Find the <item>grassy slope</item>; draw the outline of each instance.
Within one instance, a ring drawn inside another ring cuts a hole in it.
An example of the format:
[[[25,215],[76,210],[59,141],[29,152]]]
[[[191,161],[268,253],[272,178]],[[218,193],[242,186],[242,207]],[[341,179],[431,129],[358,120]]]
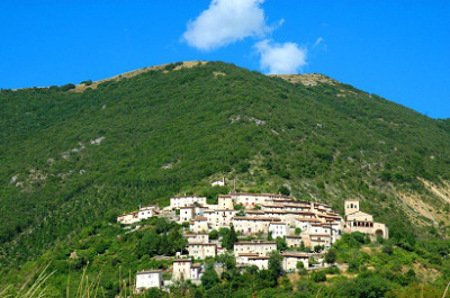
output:
[[[449,151],[450,135],[446,120],[434,120],[403,107],[345,85],[320,84],[313,87],[307,87],[221,63],[209,63],[203,66],[167,72],[151,71],[132,78],[100,85],[98,89],[79,93],[39,90],[3,91],[0,96],[0,209],[2,216],[0,234],[2,261],[8,268],[34,258],[50,247],[78,233],[82,227],[110,218],[125,210],[132,210],[140,204],[165,203],[171,195],[192,190],[207,191],[206,186],[211,176],[239,177],[241,188],[276,192],[285,183],[296,196],[323,201],[334,205],[340,211],[344,197],[355,196],[363,199],[363,208],[392,227],[393,235],[411,231],[411,224],[415,224],[417,234],[428,235],[421,227],[433,224],[444,228],[448,223],[448,201],[428,189],[415,177],[422,177],[443,190],[450,179]],[[431,210],[435,223],[402,200],[400,194],[413,195]],[[89,142],[104,136],[100,146]],[[172,169],[161,168],[168,163],[174,164]],[[225,76],[212,74],[217,71],[224,72]],[[11,184],[11,178],[17,175],[17,180]],[[68,151],[70,158],[63,157]]]

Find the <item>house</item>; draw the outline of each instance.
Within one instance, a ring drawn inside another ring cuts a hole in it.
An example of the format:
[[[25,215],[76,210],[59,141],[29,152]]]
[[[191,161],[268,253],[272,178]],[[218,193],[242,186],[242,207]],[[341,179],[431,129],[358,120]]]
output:
[[[204,217],[197,217],[190,221],[190,230],[195,233],[204,233],[210,231],[207,220],[207,217],[202,216]]]
[[[373,240],[380,236],[386,239],[389,237],[389,232],[387,226],[381,223],[377,223],[373,221],[373,216],[367,213],[360,211],[360,204],[359,200],[355,199],[346,199],[344,205],[345,203],[345,221],[344,228],[346,232],[360,232],[368,235]]]
[[[191,274],[192,260],[190,259],[175,259],[173,261],[172,276],[172,280],[186,280],[191,279]]]
[[[282,266],[284,271],[290,272],[294,272],[297,271],[297,264],[298,262],[302,262],[304,266],[304,268],[308,268],[309,266],[309,257],[310,255],[305,253],[289,252],[283,252],[281,254],[283,258]]]
[[[286,237],[286,243],[288,247],[295,247],[293,248],[301,247],[301,243],[304,242],[305,245],[304,236],[300,235],[289,235],[287,236]]]
[[[260,256],[256,253],[238,253],[238,255],[236,257],[236,265],[241,266],[246,266],[248,263],[248,257],[255,257]]]
[[[257,268],[261,270],[265,269],[268,269],[268,256],[260,256],[256,253],[240,253],[236,258],[236,264],[239,266],[251,266],[253,265],[259,267]]]
[[[273,211],[271,210],[277,211],[281,211],[285,210],[285,208],[283,204],[262,204],[261,206],[261,210],[264,211]]]
[[[269,226],[272,221],[276,220],[280,221],[280,219],[270,217],[254,216],[238,216],[233,218],[232,222],[234,227],[236,231],[244,235],[249,235],[263,233],[268,233]]]
[[[225,186],[225,178],[221,179],[223,180],[217,180],[212,182],[211,185],[212,186]]]
[[[282,210],[265,210],[264,212],[264,216],[275,218],[278,218],[284,221],[286,215],[286,211]]]
[[[187,247],[188,245],[189,256],[199,260],[202,259],[206,259],[204,258],[210,257],[214,258],[217,254],[217,247],[215,243],[202,243],[198,242],[196,243],[188,243]]]
[[[205,233],[188,233],[183,236],[187,239],[188,243],[209,243],[209,234]]]
[[[218,208],[221,209],[234,209],[233,199],[232,199],[231,195],[219,195],[218,198]]]
[[[311,248],[314,249],[314,247],[319,245],[322,246],[326,249],[330,248],[331,244],[331,235],[327,234],[309,234],[309,241],[305,241],[305,243],[308,243]]]
[[[143,293],[141,292],[145,289],[154,288],[161,288],[164,284],[163,277],[162,273],[164,272],[161,270],[147,270],[145,271],[137,272],[136,277],[136,293]]]
[[[260,270],[268,269],[268,263],[269,257],[267,256],[250,256],[248,257],[247,258],[247,266],[256,266]]]
[[[285,198],[289,199],[290,200],[289,198],[282,195],[277,194],[273,194],[267,193],[269,194],[259,193],[237,193],[233,192],[235,193],[231,193],[231,195],[235,203],[236,204],[240,204],[242,205],[246,208],[250,208],[250,209],[256,206],[257,205],[270,204],[274,202],[274,199]]]
[[[188,206],[197,205],[205,206],[207,204],[206,197],[192,196],[181,196],[177,197],[174,197],[170,199],[170,205],[171,209],[179,209],[180,207],[184,207]]]
[[[320,220],[315,218],[296,217],[294,219],[294,226],[301,229],[301,231],[307,231],[311,229],[311,225],[320,223]]]
[[[211,229],[219,230],[219,229],[224,227],[228,227],[231,225],[233,217],[235,216],[237,211],[232,209],[218,209],[214,210],[208,210],[204,211],[204,215],[207,219],[209,225]]]
[[[195,218],[196,214],[196,206],[185,206],[179,208],[180,212],[179,223],[189,222],[191,219]]]
[[[145,207],[141,207],[138,212],[138,216],[139,220],[142,220],[150,218],[157,215],[159,213],[158,210],[159,210],[157,206],[143,206]]]
[[[309,234],[324,234],[331,235],[331,230],[330,226],[322,223],[314,223],[310,225],[309,224],[308,230],[305,231]]]
[[[202,268],[200,264],[194,264],[191,266],[190,273],[190,277],[191,281],[199,281],[202,275]]]
[[[239,256],[239,254],[246,253],[251,253],[258,254],[258,256],[268,256],[269,253],[277,249],[276,242],[274,241],[265,241],[258,240],[254,241],[246,241],[238,242],[234,244],[234,251],[235,257]]]
[[[275,239],[279,237],[282,238],[286,236],[287,234],[287,226],[285,222],[280,221],[272,220],[269,225],[268,231],[271,233],[273,239]]]
[[[133,213],[124,214],[120,215],[117,219],[117,222],[123,224],[132,224],[136,223],[140,221],[139,217],[138,212],[131,212]]]

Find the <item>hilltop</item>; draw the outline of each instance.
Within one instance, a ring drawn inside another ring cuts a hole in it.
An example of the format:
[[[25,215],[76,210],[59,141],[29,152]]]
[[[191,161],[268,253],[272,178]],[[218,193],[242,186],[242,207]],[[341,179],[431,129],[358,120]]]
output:
[[[86,228],[114,220],[118,214],[135,209],[137,205],[154,204],[166,205],[171,196],[193,191],[214,200],[216,193],[210,186],[210,181],[223,178],[235,179],[239,191],[270,192],[287,191],[299,199],[326,203],[342,213],[342,202],[349,197],[360,198],[363,208],[388,225],[393,239],[411,244],[418,239],[448,238],[450,203],[450,135],[448,120],[435,120],[395,103],[319,74],[279,76],[268,76],[220,62],[171,64],[139,70],[96,82],[84,83],[66,91],[56,88],[37,88],[0,91],[0,209],[2,216],[0,227],[0,260],[4,276],[70,240]]]

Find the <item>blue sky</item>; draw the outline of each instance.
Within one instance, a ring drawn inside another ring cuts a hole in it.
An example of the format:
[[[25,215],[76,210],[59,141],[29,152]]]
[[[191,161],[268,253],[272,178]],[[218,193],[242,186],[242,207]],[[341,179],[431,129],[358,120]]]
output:
[[[87,1],[43,0],[37,1],[1,0],[0,5],[0,88],[13,88],[77,83],[89,79],[96,80],[134,69],[170,62],[192,60],[219,60],[264,72],[318,72],[399,103],[434,118],[450,118],[450,1],[372,1],[229,0],[207,0]]]

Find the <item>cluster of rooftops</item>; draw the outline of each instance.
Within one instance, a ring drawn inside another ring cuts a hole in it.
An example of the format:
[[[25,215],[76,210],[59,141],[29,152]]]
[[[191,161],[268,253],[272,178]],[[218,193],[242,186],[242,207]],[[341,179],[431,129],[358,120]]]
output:
[[[374,222],[372,216],[359,210],[359,199],[347,199],[344,204],[345,214],[343,218],[328,205],[315,202],[299,201],[294,198],[279,194],[263,193],[240,193],[234,192],[227,195],[218,195],[217,204],[207,204],[207,198],[194,195],[187,195],[170,198],[170,205],[161,209],[157,206],[150,206],[142,207],[137,211],[119,216],[117,221],[123,224],[131,224],[153,216],[165,217],[184,225],[185,229],[184,235],[187,239],[187,248],[188,254],[185,259],[175,259],[172,268],[172,279],[190,279],[198,282],[202,273],[202,267],[193,265],[193,260],[200,260],[226,253],[234,254],[238,266],[249,266],[254,265],[261,269],[268,269],[268,255],[277,249],[277,243],[271,239],[283,238],[287,245],[286,251],[281,252],[283,259],[283,269],[287,271],[296,271],[298,261],[302,262],[305,268],[309,268],[309,257],[314,256],[320,256],[317,251],[326,251],[331,245],[341,237],[342,233],[359,231],[373,238],[379,237],[388,238],[388,228],[383,224]],[[260,240],[236,242],[232,251],[228,251],[222,247],[218,239],[208,239],[211,231],[230,227],[234,228],[239,237],[256,237]],[[150,280],[150,275],[159,280],[160,270],[138,272],[136,288],[143,288],[152,287],[141,281]],[[316,251],[311,253],[307,253],[303,251]]]

